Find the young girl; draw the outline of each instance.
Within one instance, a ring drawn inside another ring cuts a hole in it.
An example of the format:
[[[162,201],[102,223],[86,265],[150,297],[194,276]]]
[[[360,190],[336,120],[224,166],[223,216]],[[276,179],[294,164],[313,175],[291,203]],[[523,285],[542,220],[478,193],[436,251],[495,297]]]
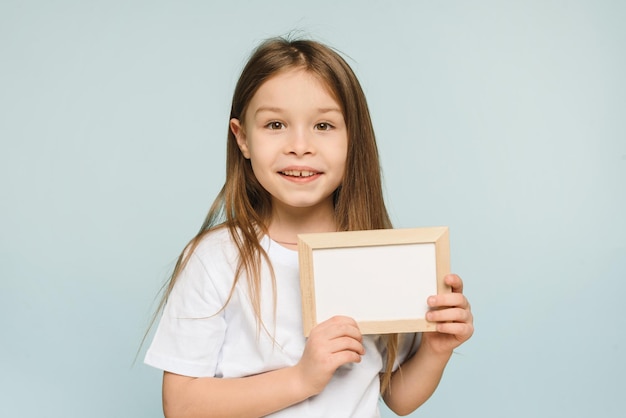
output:
[[[392,411],[406,415],[424,403],[434,391],[453,350],[473,334],[473,322],[469,304],[462,292],[462,279],[452,274],[444,279],[454,292],[430,297],[427,318],[438,323],[437,331],[420,335],[362,336],[354,319],[337,316],[316,326],[307,340],[302,332],[296,235],[303,233],[391,228],[391,224],[383,201],[378,153],[366,101],[360,85],[347,63],[332,49],[312,41],[275,39],[265,42],[254,52],[242,73],[235,90],[231,109],[227,149],[226,180],[202,227],[180,255],[163,299],[163,315],[144,362],[163,370],[163,406],[166,417],[263,417],[377,417],[380,394]]]

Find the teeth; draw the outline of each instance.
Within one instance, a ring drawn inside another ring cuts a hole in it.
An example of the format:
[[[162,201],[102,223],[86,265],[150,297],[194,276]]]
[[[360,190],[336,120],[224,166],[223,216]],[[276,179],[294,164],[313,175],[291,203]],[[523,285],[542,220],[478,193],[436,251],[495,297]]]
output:
[[[307,177],[312,176],[316,173],[311,171],[305,170],[287,170],[282,172],[284,174],[289,176],[300,177]]]

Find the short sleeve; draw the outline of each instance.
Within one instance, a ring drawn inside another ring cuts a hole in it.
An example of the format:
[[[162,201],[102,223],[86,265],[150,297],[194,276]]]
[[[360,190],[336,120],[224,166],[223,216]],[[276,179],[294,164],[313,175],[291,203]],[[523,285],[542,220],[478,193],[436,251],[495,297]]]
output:
[[[211,377],[215,375],[225,335],[226,325],[223,315],[224,295],[220,295],[212,278],[198,256],[194,253],[179,276],[170,294],[152,342],[146,354],[144,362],[149,365],[169,372],[192,377]]]

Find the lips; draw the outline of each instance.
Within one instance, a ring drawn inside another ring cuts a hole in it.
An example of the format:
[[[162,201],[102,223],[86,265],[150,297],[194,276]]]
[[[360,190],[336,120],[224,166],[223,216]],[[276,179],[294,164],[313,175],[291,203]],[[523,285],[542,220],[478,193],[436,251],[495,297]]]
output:
[[[283,176],[293,180],[299,180],[312,179],[322,174],[322,172],[310,166],[298,165],[289,165],[291,166],[286,166],[280,169],[278,173]]]
[[[319,172],[310,170],[284,170],[279,172],[281,173],[281,174],[286,176],[295,177],[310,177],[320,173]]]

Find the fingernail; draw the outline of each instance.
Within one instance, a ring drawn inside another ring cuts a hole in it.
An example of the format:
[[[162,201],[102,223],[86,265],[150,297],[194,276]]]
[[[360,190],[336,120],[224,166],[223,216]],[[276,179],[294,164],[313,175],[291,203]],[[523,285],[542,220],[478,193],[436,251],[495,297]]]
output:
[[[430,296],[427,300],[428,305],[430,305],[431,306],[435,304],[436,300],[437,299],[433,296]]]

